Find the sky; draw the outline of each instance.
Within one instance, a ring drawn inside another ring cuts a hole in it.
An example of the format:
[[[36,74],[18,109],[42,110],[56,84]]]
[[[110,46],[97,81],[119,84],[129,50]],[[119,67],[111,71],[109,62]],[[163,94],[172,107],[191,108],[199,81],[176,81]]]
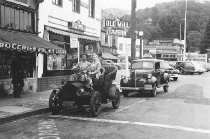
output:
[[[100,2],[101,7],[102,9],[109,8],[118,8],[126,10],[130,10],[131,8],[131,1],[133,0],[99,0]],[[136,7],[137,11],[139,9],[144,9],[148,7],[153,7],[155,4],[163,2],[169,2],[173,0],[136,0],[137,2],[137,9]]]

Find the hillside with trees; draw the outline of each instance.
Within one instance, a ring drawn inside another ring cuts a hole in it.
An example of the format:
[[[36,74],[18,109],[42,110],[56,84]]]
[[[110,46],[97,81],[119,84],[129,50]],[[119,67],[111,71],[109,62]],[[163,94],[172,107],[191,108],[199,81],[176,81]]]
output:
[[[184,24],[185,6],[185,2],[169,2],[165,3],[162,3],[158,4],[151,8],[147,8],[142,10],[139,10],[136,12],[137,30],[143,30],[144,32],[144,38],[148,40],[158,39],[171,38],[180,38],[180,25],[181,27],[181,35],[182,41],[184,38]],[[210,14],[210,3],[202,3],[188,2],[187,17],[187,51],[191,51],[192,52],[200,50],[201,46],[201,42],[204,38],[204,35]],[[130,20],[130,15],[125,15],[121,18],[124,20]]]

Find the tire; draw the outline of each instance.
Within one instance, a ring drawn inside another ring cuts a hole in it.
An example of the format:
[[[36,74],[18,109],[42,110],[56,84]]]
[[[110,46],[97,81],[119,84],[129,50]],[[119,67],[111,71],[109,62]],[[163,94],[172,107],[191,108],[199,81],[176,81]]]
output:
[[[186,74],[185,73],[185,72],[182,68],[180,71],[181,76],[182,75]]]
[[[163,87],[164,92],[168,92],[168,85],[166,85],[164,86]]]
[[[115,92],[115,98],[112,102],[112,105],[114,109],[118,109],[120,104],[120,93],[118,88],[116,86],[115,89],[116,87]]]
[[[153,87],[153,91],[152,89],[150,92],[151,97],[155,97],[157,94],[157,90],[156,83]]]
[[[101,110],[101,93],[97,91],[96,91],[92,93],[90,101],[90,111],[93,117],[94,117],[98,116]]]
[[[49,98],[49,107],[50,111],[54,114],[58,114],[60,110],[62,107],[61,103],[57,95],[56,94],[56,90],[53,90]]]
[[[173,80],[176,81],[178,80],[178,77],[174,77]]]
[[[127,91],[122,91],[122,93],[124,97],[128,97],[129,92]]]

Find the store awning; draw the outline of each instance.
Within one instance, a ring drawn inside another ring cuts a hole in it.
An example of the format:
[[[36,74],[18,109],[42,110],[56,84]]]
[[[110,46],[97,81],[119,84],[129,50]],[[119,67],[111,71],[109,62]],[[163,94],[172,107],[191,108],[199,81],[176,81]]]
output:
[[[102,58],[107,59],[115,60],[119,59],[119,58],[115,56],[110,53],[102,53]]]
[[[81,32],[74,30],[76,31],[71,30],[73,31],[65,30],[63,30],[52,27],[47,26],[44,28],[48,31],[52,32],[56,34],[67,36],[76,37],[82,39],[84,39],[94,41],[99,41],[99,38],[97,37],[84,34],[81,33]]]
[[[13,31],[8,30],[0,29],[0,49],[6,49],[22,51],[29,52],[35,52],[56,54],[64,54],[67,52],[62,48],[61,48],[56,45],[41,38],[34,34],[30,33],[21,32]]]

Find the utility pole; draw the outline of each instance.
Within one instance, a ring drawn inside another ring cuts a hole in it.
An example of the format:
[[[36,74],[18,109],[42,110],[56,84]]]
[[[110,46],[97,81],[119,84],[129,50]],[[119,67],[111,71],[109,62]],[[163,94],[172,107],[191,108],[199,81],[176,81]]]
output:
[[[136,2],[137,4],[136,0],[132,0],[131,5],[131,57],[132,61],[136,59],[136,36],[135,32],[136,28]]]
[[[187,0],[186,0],[185,9],[185,22],[184,35],[184,52],[183,61],[187,60],[186,59],[186,34],[187,36],[186,31],[187,19],[186,20],[187,12]]]

